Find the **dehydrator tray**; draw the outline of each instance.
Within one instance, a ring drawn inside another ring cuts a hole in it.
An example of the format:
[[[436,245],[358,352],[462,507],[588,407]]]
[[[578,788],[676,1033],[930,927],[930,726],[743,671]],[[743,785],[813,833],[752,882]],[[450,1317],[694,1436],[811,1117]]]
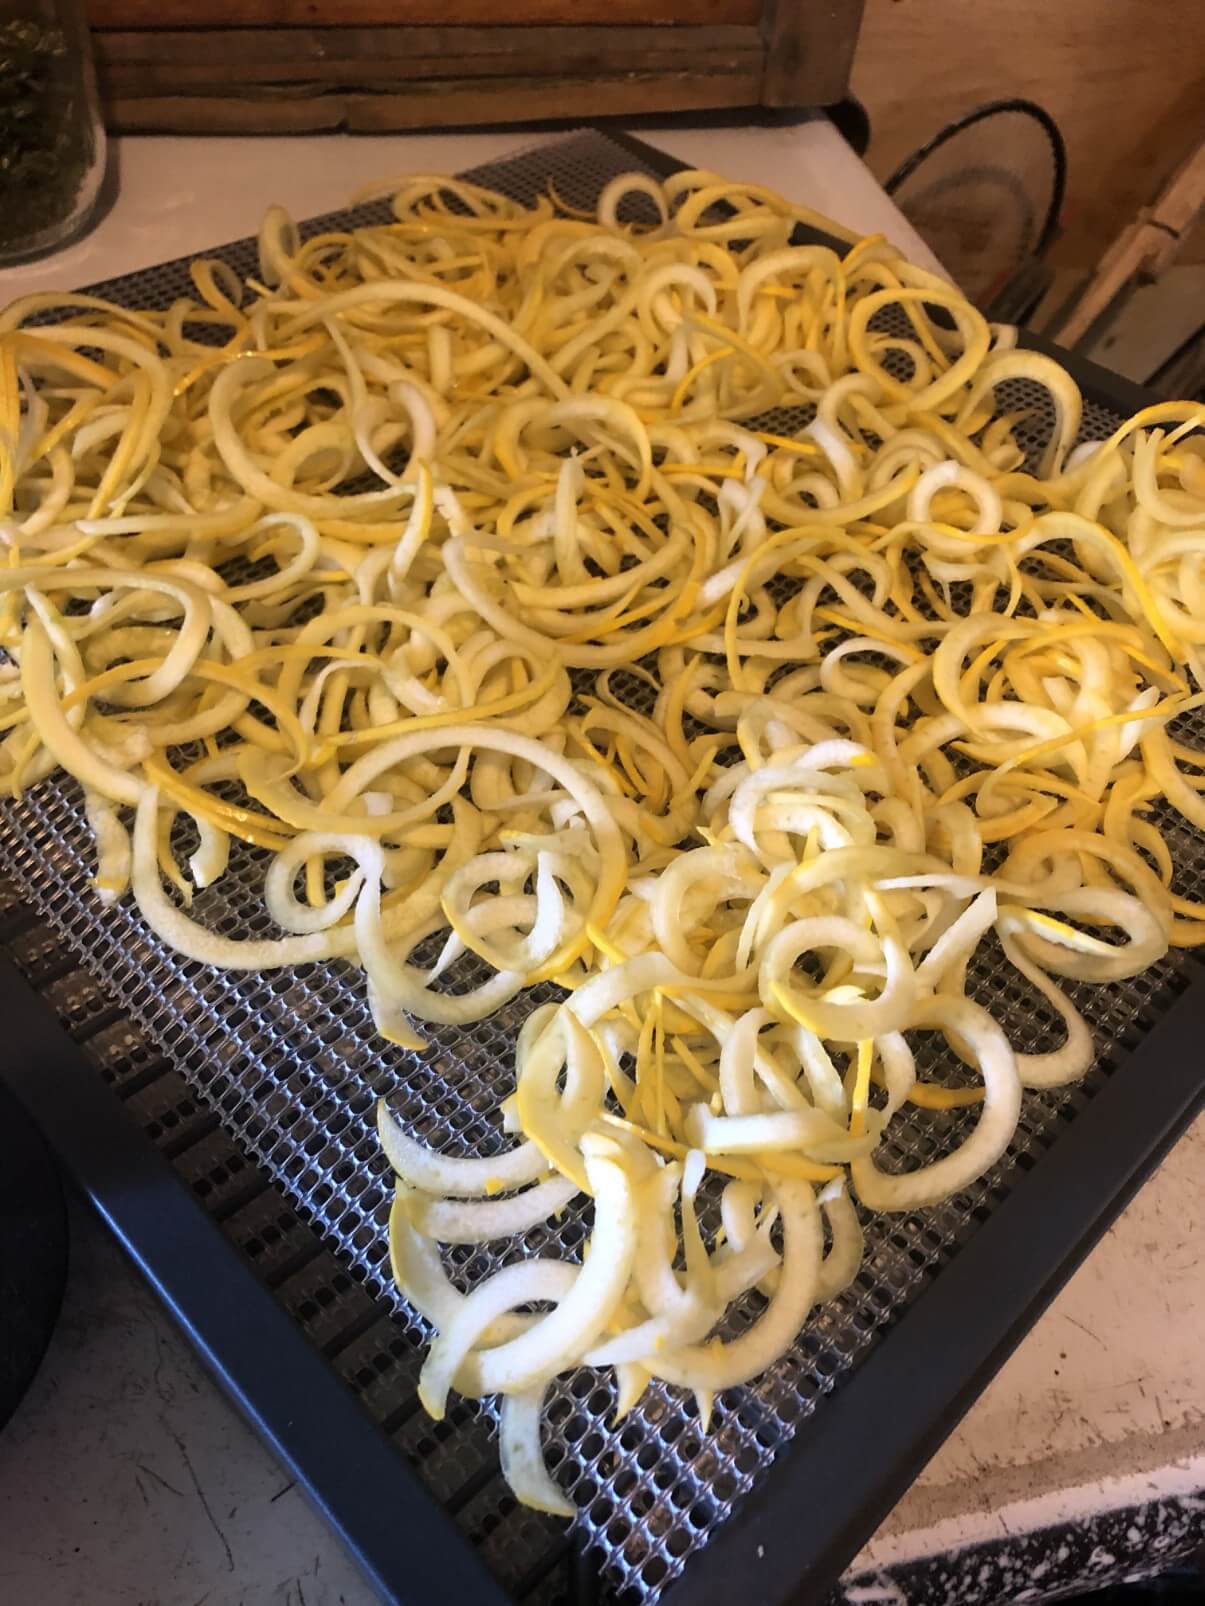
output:
[[[76,783],[54,777],[0,809],[0,1008],[8,1037],[0,1068],[224,1383],[339,1529],[386,1600],[620,1606],[820,1602],[866,1537],[1201,1104],[1205,966],[1180,951],[1123,985],[1069,988],[1097,1034],[1099,1060],[1074,1088],[1027,1094],[1015,1142],[996,1168],[944,1205],[912,1216],[867,1218],[866,1260],[853,1286],[816,1312],[791,1352],[759,1381],[719,1396],[708,1433],[683,1395],[659,1384],[615,1427],[611,1384],[585,1369],[562,1378],[552,1394],[545,1439],[553,1472],[580,1510],[571,1527],[518,1506],[500,1477],[492,1404],[458,1400],[441,1424],[426,1419],[415,1392],[427,1331],[392,1288],[385,1232],[392,1180],[375,1136],[374,1104],[385,1095],[417,1135],[457,1151],[489,1145],[521,1018],[552,990],[538,988],[474,1028],[436,1030],[422,1059],[376,1038],[356,971],[338,962],[260,976],[219,973],[167,951],[128,904],[106,909],[90,892],[91,854]],[[554,186],[568,203],[588,207],[609,178],[636,165],[664,175],[682,164],[621,134],[586,131],[475,170],[469,177],[526,200]],[[1018,1047],[1040,1050],[1056,1023],[1043,1004],[985,954],[970,987],[1001,1013]],[[230,875],[195,899],[193,915],[228,933],[246,932],[257,871],[255,851],[235,844]],[[1097,437],[1148,397],[1090,365],[1064,358],[1085,394],[1085,437]],[[165,307],[189,288],[186,260],[137,272],[95,288],[118,303]],[[955,1138],[965,1114],[898,1116],[889,1133],[897,1161],[924,1159]],[[1185,895],[1205,891],[1205,839],[1168,827]],[[376,203],[304,224],[303,233],[386,219],[388,208]],[[580,1244],[583,1223],[572,1210],[525,1242]],[[1007,398],[1030,406],[1029,445],[1050,425],[1043,391]],[[245,239],[207,253],[253,272],[255,242]],[[464,1272],[481,1276],[507,1255],[507,1245],[476,1249]],[[1205,747],[1205,717],[1178,726],[1179,738]],[[770,428],[798,430],[805,413],[774,413]]]

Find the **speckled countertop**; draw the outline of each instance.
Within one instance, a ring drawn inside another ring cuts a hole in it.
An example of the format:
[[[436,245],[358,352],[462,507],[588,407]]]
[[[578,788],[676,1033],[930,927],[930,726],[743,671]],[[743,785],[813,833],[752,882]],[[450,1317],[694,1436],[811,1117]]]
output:
[[[1005,1606],[1054,1598],[1072,1586],[1156,1570],[1205,1542],[1205,1190],[1205,1120],[1184,1137],[1042,1319],[854,1563],[840,1592],[843,1602],[930,1606]],[[35,1385],[0,1440],[0,1606],[365,1606],[375,1598],[333,1532],[223,1398],[153,1296],[88,1210],[73,1210],[72,1268],[62,1320]],[[278,199],[302,216],[339,204],[364,180],[419,167],[455,170],[530,141],[523,133],[413,138],[230,141],[153,139],[121,142],[122,190],[117,207],[94,234],[51,262],[0,274],[0,301],[46,285],[81,284],[250,231],[267,203]],[[799,129],[666,131],[654,138],[690,160],[775,184],[865,232],[881,228],[914,254],[931,260],[867,172],[825,123]]]
[[[1204,1117],[1189,1130],[1017,1350],[850,1568],[844,1593],[848,1602],[905,1601],[912,1606],[1002,1606],[1051,1598],[1073,1581],[1105,1583],[1158,1570],[1205,1545],[1205,1258],[1201,1247],[1205,1230],[1205,1121]]]

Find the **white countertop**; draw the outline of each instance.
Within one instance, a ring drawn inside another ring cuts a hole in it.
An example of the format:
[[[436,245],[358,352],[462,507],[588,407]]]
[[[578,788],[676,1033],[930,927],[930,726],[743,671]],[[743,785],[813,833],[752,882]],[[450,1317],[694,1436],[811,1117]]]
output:
[[[0,1442],[0,1601],[47,1606],[367,1606],[373,1596],[334,1535],[223,1399],[158,1304],[89,1215],[77,1210],[70,1286],[63,1319],[35,1385]],[[1200,1247],[1205,1238],[1204,1121],[1185,1137],[1032,1332],[857,1560],[864,1600],[896,1598],[883,1568],[1072,1516],[1205,1487],[1205,1266]],[[43,263],[0,273],[0,302],[35,288],[81,285],[254,231],[265,204],[279,201],[300,217],[337,207],[360,185],[411,170],[453,171],[533,143],[531,132],[503,134],[237,140],[142,138],[118,142],[123,185],[115,206],[91,236]],[[882,231],[921,260],[933,261],[868,173],[827,123],[790,128],[660,130],[650,140],[694,163],[764,182],[862,232]]]
[[[457,172],[557,136],[522,131],[424,135],[229,138],[127,137],[113,142],[120,186],[115,204],[91,235],[40,262],[0,271],[0,304],[33,289],[78,287],[256,232],[266,205],[276,203],[300,219],[346,205],[356,189],[410,172]],[[940,271],[940,265],[829,122],[819,119],[792,127],[656,130],[646,140],[694,165],[720,170],[732,178],[765,184],[861,233],[883,232],[914,259]]]

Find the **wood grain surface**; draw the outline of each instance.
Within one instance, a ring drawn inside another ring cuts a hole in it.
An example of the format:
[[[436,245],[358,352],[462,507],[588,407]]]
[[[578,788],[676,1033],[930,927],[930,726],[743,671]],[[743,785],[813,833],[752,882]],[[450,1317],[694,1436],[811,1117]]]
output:
[[[219,26],[223,27],[421,24],[510,24],[739,23],[756,24],[761,14],[761,0],[508,0],[504,8],[494,0],[192,0],[186,5],[165,0],[85,0],[88,18],[93,27],[127,29]]]
[[[408,83],[402,93],[346,91],[306,94],[304,84],[284,93],[273,86],[228,96],[214,94],[117,96],[109,104],[116,125],[127,132],[173,132],[202,135],[255,132],[276,134],[332,131],[379,132],[580,117],[585,105],[593,116],[633,117],[654,107],[693,112],[720,107],[748,106],[756,101],[761,80],[760,67],[755,74],[631,73],[613,78],[440,79]]]
[[[605,26],[589,24],[569,29],[539,25],[479,27],[468,30],[449,25],[212,29],[191,26],[164,30],[105,30],[94,35],[98,58],[107,63],[205,66],[219,54],[284,68],[294,64],[339,61],[361,63],[373,57],[442,58],[446,75],[455,76],[467,54],[494,64],[498,72],[569,49],[588,49],[603,68],[615,61],[634,61],[640,51],[656,50],[680,56],[686,45],[703,57],[730,50],[762,51],[762,36],[758,27],[743,25],[699,25],[685,38],[681,30],[639,25]]]
[[[488,77],[603,77],[619,73],[680,71],[691,64],[699,74],[738,73],[759,75],[765,47],[757,28],[734,26],[704,26],[691,30],[691,48],[687,52],[678,31],[632,26],[608,28],[587,25],[579,28],[507,27],[472,29],[470,42],[454,27],[359,28],[132,31],[103,32],[94,36],[104,89],[117,98],[210,92],[236,93],[245,85],[270,84],[354,89],[414,79]]]
[[[142,0],[92,0],[96,53],[108,120],[118,130],[205,133],[431,128],[456,125],[727,109],[742,106],[804,107],[835,102],[846,93],[863,0],[655,0],[620,0],[604,8],[593,0],[520,0],[504,13],[473,0],[450,0],[442,11],[428,0],[351,0],[344,6],[239,5],[229,0],[200,0],[186,12],[161,7],[157,16]],[[477,13],[492,20],[479,26],[466,19]]]
[[[1037,99],[1058,120],[1068,145],[1068,180],[1063,237],[1052,253],[1054,263],[1092,266],[1122,226],[1154,197],[1205,131],[1205,2],[1198,0],[1020,0],[868,0],[851,85],[869,110],[873,130],[868,159],[876,176],[885,180],[905,157],[950,120],[989,100],[1018,95]],[[1205,260],[1205,230],[1189,246],[1195,260]]]

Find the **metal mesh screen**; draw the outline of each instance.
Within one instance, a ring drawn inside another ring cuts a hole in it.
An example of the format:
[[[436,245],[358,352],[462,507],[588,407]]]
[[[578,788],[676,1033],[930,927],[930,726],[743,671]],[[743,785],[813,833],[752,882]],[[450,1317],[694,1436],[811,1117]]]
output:
[[[334,962],[271,975],[225,975],[167,952],[128,904],[107,910],[91,894],[92,857],[76,784],[60,778],[0,808],[0,840],[13,886],[0,886],[0,935],[32,983],[50,999],[103,1075],[437,1496],[517,1600],[549,1602],[596,1595],[610,1602],[652,1602],[743,1498],[755,1498],[758,1475],[902,1311],[1043,1153],[1190,977],[1193,961],[1178,953],[1124,986],[1068,989],[1095,1029],[1103,1057],[1074,1089],[1027,1095],[1015,1145],[998,1167],[946,1205],[908,1218],[868,1218],[866,1260],[852,1288],[817,1312],[793,1349],[765,1378],[718,1398],[710,1432],[702,1432],[693,1403],[659,1385],[616,1427],[611,1383],[585,1370],[560,1380],[552,1395],[546,1439],[554,1473],[581,1510],[573,1529],[518,1507],[499,1477],[492,1406],[457,1400],[444,1423],[430,1423],[415,1398],[426,1330],[392,1289],[385,1236],[392,1181],[375,1137],[374,1103],[386,1095],[414,1134],[458,1153],[504,1146],[497,1106],[513,1086],[512,1049],[522,1018],[556,989],[539,987],[472,1029],[435,1028],[422,1059],[376,1037],[356,967]],[[531,199],[552,179],[567,202],[589,206],[607,179],[633,166],[631,154],[601,134],[585,132],[469,174],[516,198]],[[1058,1019],[986,944],[976,960],[971,990],[1006,1018],[1016,1046],[1037,1052],[1058,1042]],[[228,876],[194,899],[193,916],[231,935],[263,931],[260,855],[236,842]],[[927,1161],[960,1136],[969,1114],[917,1112],[892,1123],[886,1164],[902,1168]],[[117,302],[162,308],[191,289],[185,262],[142,271],[98,288]],[[528,1233],[525,1252],[579,1251],[589,1215],[570,1208],[558,1226]],[[1183,893],[1205,894],[1205,846],[1187,828],[1172,833]],[[516,1254],[512,1244],[455,1253],[451,1263],[467,1285]],[[1025,386],[1027,444],[1038,445],[1054,420],[1045,392]],[[311,221],[303,232],[385,220],[388,208],[377,204]],[[242,273],[255,272],[255,242],[241,241],[213,252]],[[921,1068],[953,1077],[957,1064],[922,1045]],[[1084,436],[1106,434],[1115,419],[1091,406]],[[804,414],[777,412],[767,427],[798,430]],[[1205,720],[1178,735],[1205,747]],[[38,918],[22,922],[20,901]]]

